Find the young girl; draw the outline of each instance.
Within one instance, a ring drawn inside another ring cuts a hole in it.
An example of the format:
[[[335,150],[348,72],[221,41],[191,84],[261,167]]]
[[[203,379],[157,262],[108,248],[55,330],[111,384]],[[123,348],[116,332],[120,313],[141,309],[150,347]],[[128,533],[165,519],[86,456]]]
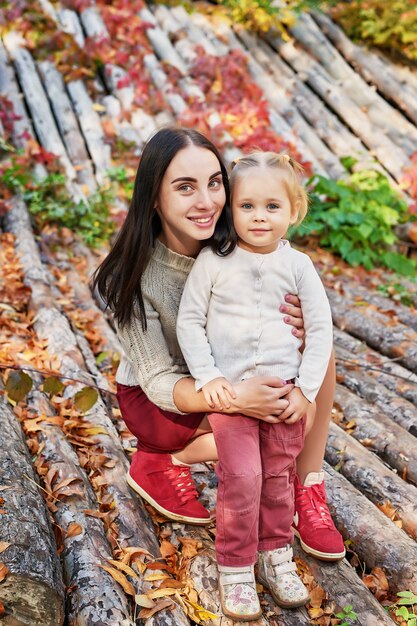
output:
[[[254,577],[254,565],[259,551],[259,579],[270,591],[279,606],[298,607],[308,601],[308,592],[297,575],[290,545],[294,539],[291,527],[294,509],[293,486],[296,456],[302,450],[306,417],[324,379],[332,349],[332,317],[324,288],[308,256],[291,248],[289,242],[283,239],[290,225],[301,222],[307,212],[307,196],[298,179],[302,168],[286,154],[255,152],[236,161],[231,177],[233,232],[218,240],[213,250],[205,247],[195,262],[185,285],[177,320],[177,337],[197,390],[201,390],[209,406],[220,411],[228,408],[235,397],[234,385],[255,376],[273,375],[295,385],[287,396],[289,404],[277,424],[262,423],[245,416],[214,413],[208,416],[214,434],[219,460],[216,470],[219,477],[216,544],[221,601],[224,614],[233,619],[256,620],[261,613]],[[306,333],[304,353],[299,352],[301,342],[289,332],[277,305],[289,291],[298,295],[303,311]]]

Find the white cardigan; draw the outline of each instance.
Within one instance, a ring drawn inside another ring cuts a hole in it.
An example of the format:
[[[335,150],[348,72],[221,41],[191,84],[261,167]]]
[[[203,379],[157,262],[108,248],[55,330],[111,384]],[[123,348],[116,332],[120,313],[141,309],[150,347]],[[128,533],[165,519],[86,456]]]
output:
[[[288,241],[283,241],[276,251],[266,254],[251,253],[237,246],[230,255],[221,258],[208,248],[203,249],[194,263],[184,288],[177,321],[177,338],[191,374],[196,380],[196,391],[216,377],[223,376],[232,383],[255,376],[277,376],[285,380],[294,378],[309,402],[314,400],[323,381],[331,353],[333,340],[331,311],[323,285],[309,257],[291,247]],[[284,323],[285,314],[278,310],[288,293],[297,294],[300,298],[306,334],[304,354],[298,352],[302,341],[291,334],[292,327]]]

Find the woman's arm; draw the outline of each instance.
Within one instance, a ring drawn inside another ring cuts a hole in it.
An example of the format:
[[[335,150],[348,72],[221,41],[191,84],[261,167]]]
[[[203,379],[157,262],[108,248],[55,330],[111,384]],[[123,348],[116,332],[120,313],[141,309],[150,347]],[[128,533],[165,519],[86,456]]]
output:
[[[231,400],[231,407],[222,412],[229,413],[240,413],[275,424],[279,420],[276,416],[287,408],[289,402],[284,397],[294,386],[286,384],[274,377],[254,377],[233,385],[235,387],[236,399]],[[179,380],[175,385],[173,393],[174,402],[180,411],[185,413],[198,412],[209,412],[213,410],[205,400],[202,392],[195,392],[195,380],[191,377]]]
[[[284,318],[285,323],[293,326],[292,333],[297,337],[304,340],[305,333],[303,315],[300,301],[297,295],[287,294],[285,297],[285,303],[281,304],[279,308],[281,312],[286,314]]]
[[[120,340],[125,354],[135,374],[135,382],[129,383],[139,385],[151,401],[162,409],[174,412],[181,413],[177,408],[173,398],[173,389],[177,382],[189,376],[188,372],[184,372],[184,368],[180,369],[171,355],[163,331],[158,313],[145,293],[144,296],[144,303],[147,322],[147,330],[143,331],[140,319],[134,318],[127,324],[121,328],[117,326],[117,334]]]

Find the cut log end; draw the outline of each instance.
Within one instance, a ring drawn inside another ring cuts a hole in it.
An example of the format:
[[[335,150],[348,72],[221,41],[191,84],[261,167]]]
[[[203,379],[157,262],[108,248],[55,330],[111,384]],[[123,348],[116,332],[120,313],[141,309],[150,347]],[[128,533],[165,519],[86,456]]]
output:
[[[1,619],[3,626],[58,626],[63,623],[62,598],[52,591],[50,587],[27,576],[9,574],[0,586],[0,601],[4,604],[6,615]]]

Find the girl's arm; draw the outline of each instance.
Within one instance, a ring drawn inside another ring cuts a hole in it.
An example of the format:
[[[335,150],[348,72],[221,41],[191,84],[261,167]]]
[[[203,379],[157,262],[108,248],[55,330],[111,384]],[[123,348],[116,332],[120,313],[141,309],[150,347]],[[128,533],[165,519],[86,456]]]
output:
[[[304,311],[305,333],[305,344],[296,384],[300,389],[306,401],[313,402],[322,384],[327,369],[333,346],[333,328],[331,310],[323,284],[309,257],[303,254],[299,258],[302,264],[298,271],[297,285],[300,299]],[[281,419],[286,419],[291,415],[292,404],[290,396],[290,406],[280,415]]]
[[[219,269],[218,264],[220,259],[207,247],[198,256],[187,278],[182,295],[177,320],[177,338],[183,355],[191,374],[196,381],[196,390],[199,391],[203,386],[217,378],[224,378],[223,373],[218,369],[212,354],[212,349],[207,337],[206,326],[212,291]],[[222,323],[219,318],[218,323]]]

